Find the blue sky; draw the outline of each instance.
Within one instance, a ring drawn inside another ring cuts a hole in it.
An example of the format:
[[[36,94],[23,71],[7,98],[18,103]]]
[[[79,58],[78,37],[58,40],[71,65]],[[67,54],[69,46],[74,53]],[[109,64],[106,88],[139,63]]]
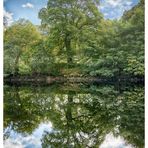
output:
[[[4,16],[5,14],[8,18],[9,16],[9,20],[13,20],[14,21],[19,19],[20,18],[24,18],[29,20],[33,23],[36,24],[40,24],[40,20],[38,18],[38,14],[39,10],[47,5],[47,0],[4,0]]]
[[[123,14],[125,10],[129,10],[130,9],[137,4],[140,0],[100,0],[101,4],[100,5],[100,10],[104,15],[105,18],[110,19],[119,19]]]
[[[24,18],[29,20],[34,24],[40,24],[40,20],[38,18],[38,13],[40,9],[46,6],[48,0],[4,0],[4,15],[7,19],[9,24],[10,24],[14,21],[18,20],[20,18]],[[135,5],[140,1],[138,0],[100,0],[101,2],[99,8],[102,13],[103,13],[105,18],[110,19],[119,19],[122,15],[124,11],[129,9]]]

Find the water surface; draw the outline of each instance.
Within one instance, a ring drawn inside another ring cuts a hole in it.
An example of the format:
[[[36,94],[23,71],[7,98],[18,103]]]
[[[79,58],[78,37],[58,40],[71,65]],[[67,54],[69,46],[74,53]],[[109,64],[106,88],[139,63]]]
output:
[[[4,89],[4,148],[46,148],[50,147],[55,148],[85,148],[89,147],[98,148],[131,148],[135,147],[140,148],[144,148],[144,88],[140,85],[101,85],[92,85],[88,86],[84,85],[71,84],[65,85],[39,86],[5,86]]]

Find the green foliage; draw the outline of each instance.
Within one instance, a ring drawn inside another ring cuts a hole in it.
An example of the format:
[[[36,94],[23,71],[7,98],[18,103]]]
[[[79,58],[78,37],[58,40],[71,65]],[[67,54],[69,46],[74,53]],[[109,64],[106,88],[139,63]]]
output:
[[[42,40],[44,39],[40,40],[32,47],[32,48],[30,60],[30,64],[29,65],[31,68],[31,73],[43,73],[43,74],[45,73],[46,74],[51,72],[52,71],[51,67],[53,63],[53,59],[51,54],[50,53],[50,46],[49,48],[46,44],[46,40]]]
[[[138,57],[138,58],[134,56],[129,57],[131,56],[129,56],[127,59],[128,63],[126,68],[123,70],[130,74],[137,75],[144,75],[144,63],[143,65],[144,61],[144,56]]]
[[[97,51],[96,49],[98,48],[92,49],[91,48],[93,54],[89,58],[87,63],[90,68],[86,70],[88,74],[95,76],[105,76],[109,77],[116,76],[124,76],[128,75],[133,76],[143,76],[144,74],[144,6],[142,2],[142,0],[139,4],[130,10],[124,13],[123,17],[119,21],[115,21],[103,20],[99,26],[99,32],[98,36],[98,40],[99,46]]]
[[[11,26],[6,29],[4,33],[4,66],[4,72],[7,73],[18,73],[19,71],[19,66],[22,54],[23,54],[29,50],[30,50],[30,46],[32,46],[40,37],[40,35],[35,26],[28,21],[22,19],[16,22]],[[28,67],[26,65],[26,64],[23,63],[25,67]],[[24,56],[23,58],[25,58]],[[27,68],[23,68],[25,69]]]
[[[4,74],[13,74],[17,73],[24,74],[31,74],[35,73],[55,75],[78,75],[103,76],[107,77],[138,76],[144,76],[144,1],[142,0],[135,6],[132,9],[125,12],[120,20],[107,20],[102,17],[102,15],[97,8],[100,1],[92,0],[87,1],[85,0],[49,0],[46,8],[41,9],[39,13],[39,17],[41,20],[41,26],[36,26],[25,20],[21,20],[16,22],[5,30],[4,35]]]
[[[39,17],[41,18],[42,22],[42,27],[45,28],[43,27],[49,28],[49,31],[48,38],[52,46],[53,53],[57,56],[61,57],[63,56],[66,60],[67,64],[71,64],[76,61],[74,61],[74,57],[80,51],[80,46],[82,46],[82,44],[84,49],[84,42],[87,44],[87,40],[89,39],[90,35],[95,33],[97,29],[97,25],[102,17],[97,8],[96,1],[90,0],[92,1],[88,1],[82,0],[83,1],[75,0],[58,0],[54,1],[50,0],[49,2],[48,0],[47,8],[44,8],[40,10]],[[62,60],[59,58],[58,63]]]

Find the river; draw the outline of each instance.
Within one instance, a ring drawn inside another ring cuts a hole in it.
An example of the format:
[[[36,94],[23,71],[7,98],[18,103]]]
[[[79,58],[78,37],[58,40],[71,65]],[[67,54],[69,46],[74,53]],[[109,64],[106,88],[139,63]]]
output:
[[[127,84],[122,84],[116,85],[112,84],[88,85],[71,83],[69,84],[57,84],[42,86],[39,85],[35,86],[30,85],[20,86],[15,85],[11,86],[7,85],[4,86],[4,147],[7,148],[51,148],[99,148],[144,148],[144,89],[143,85]]]

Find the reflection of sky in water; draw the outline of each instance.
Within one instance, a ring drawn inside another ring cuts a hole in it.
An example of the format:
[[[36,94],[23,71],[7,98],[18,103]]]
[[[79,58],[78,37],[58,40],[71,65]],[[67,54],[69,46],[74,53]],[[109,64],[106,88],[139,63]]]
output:
[[[9,147],[14,148],[41,148],[41,142],[40,140],[44,131],[46,131],[50,132],[52,129],[52,125],[49,121],[49,123],[42,123],[38,126],[39,127],[35,129],[31,135],[27,135],[25,136],[21,134],[17,133],[12,130],[10,134],[10,137],[6,140],[4,142],[4,147],[7,148],[11,148]]]
[[[7,148],[37,148],[41,148],[41,140],[40,142],[43,132],[46,131],[51,132],[52,130],[52,126],[51,122],[47,122],[49,123],[42,123],[35,129],[31,135],[27,135],[25,136],[19,133],[15,132],[12,129],[10,133],[10,137],[4,141],[4,147]],[[105,139],[103,143],[101,144],[100,148],[132,148],[132,146],[127,144],[122,137],[118,136],[119,137],[115,137],[111,134],[107,134]]]
[[[115,137],[111,134],[107,134],[109,135],[106,135],[106,137],[104,141],[101,145],[100,148],[134,148],[132,146],[126,143],[122,137],[118,136],[119,137]]]

